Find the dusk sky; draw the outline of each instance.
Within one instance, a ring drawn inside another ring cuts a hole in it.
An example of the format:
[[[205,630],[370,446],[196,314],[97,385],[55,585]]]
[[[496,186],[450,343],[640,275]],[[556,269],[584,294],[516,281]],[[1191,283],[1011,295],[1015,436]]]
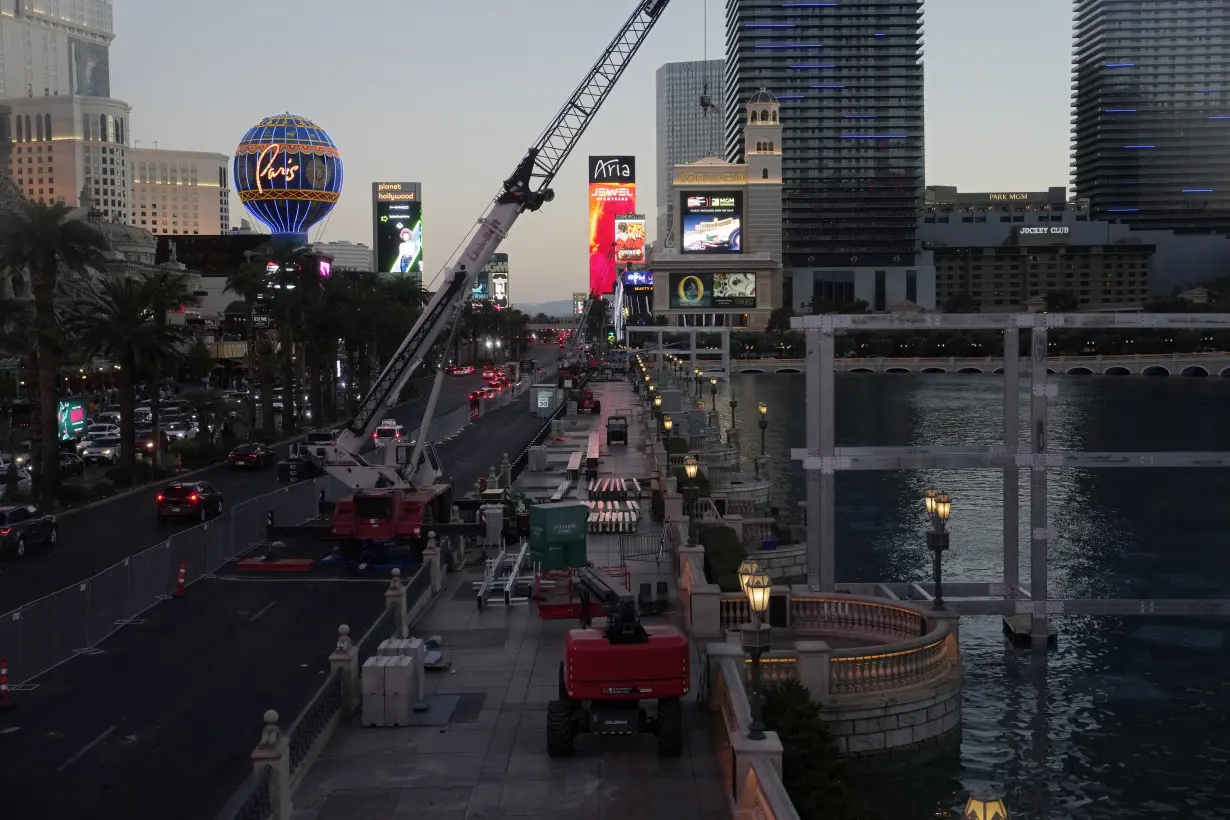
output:
[[[133,105],[132,134],[143,146],[231,153],[246,130],[267,114],[289,111],[309,117],[333,135],[347,169],[343,196],[319,239],[371,243],[371,182],[422,181],[424,190],[425,281],[430,282],[514,167],[633,9],[636,0],[349,0],[262,0],[241,4],[116,0],[111,95]],[[1071,0],[928,0],[925,21],[927,182],[972,190],[1040,190],[1068,183]],[[528,304],[567,298],[588,283],[585,157],[589,154],[636,154],[640,208],[654,226],[655,72],[663,63],[704,57],[702,14],[706,0],[673,0],[556,181],[556,200],[518,223],[501,249],[510,255],[510,294],[514,303]],[[709,58],[723,57],[724,3],[709,0]]]

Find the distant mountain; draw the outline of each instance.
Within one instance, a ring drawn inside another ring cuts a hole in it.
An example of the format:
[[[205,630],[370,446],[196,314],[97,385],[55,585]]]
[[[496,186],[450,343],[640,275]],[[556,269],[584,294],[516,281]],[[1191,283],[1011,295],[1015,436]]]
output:
[[[516,304],[515,307],[527,315],[532,316],[538,313],[543,313],[549,316],[566,316],[571,315],[573,308],[571,300],[563,300],[550,302],[533,304]]]

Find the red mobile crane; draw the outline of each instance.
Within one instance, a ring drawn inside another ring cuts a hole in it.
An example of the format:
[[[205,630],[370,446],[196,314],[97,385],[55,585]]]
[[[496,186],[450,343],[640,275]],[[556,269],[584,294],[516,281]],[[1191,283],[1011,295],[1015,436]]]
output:
[[[550,185],[670,0],[639,0],[635,10],[550,123],[502,185],[463,252],[443,275],[444,281],[339,436],[325,451],[324,470],[354,490],[353,497],[336,503],[331,533],[343,541],[366,539],[424,539],[431,523],[448,520],[452,489],[443,476],[438,457],[429,442],[399,442],[383,449],[384,465],[360,455],[384,413],[424,361],[440,334],[455,322],[461,305],[470,293],[474,278],[524,211],[535,211],[555,197]],[[432,419],[441,380],[438,376],[423,418]]]

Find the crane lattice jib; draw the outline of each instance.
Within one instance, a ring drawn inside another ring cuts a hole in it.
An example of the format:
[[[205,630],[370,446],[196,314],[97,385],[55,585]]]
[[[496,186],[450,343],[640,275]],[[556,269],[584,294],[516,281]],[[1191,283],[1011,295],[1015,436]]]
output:
[[[556,116],[535,142],[536,155],[529,189],[538,192],[547,188],[574,148],[667,5],[670,0],[647,0],[640,3],[637,10],[623,26]]]
[[[352,447],[372,432],[378,421],[422,362],[443,328],[453,320],[457,306],[468,296],[475,275],[497,249],[519,215],[525,211],[535,211],[554,196],[550,184],[670,0],[643,0],[556,116],[506,180],[475,233],[454,264],[444,275],[442,283],[347,425],[337,444],[351,455],[356,466],[361,463]],[[347,465],[338,465],[338,476],[351,474]]]

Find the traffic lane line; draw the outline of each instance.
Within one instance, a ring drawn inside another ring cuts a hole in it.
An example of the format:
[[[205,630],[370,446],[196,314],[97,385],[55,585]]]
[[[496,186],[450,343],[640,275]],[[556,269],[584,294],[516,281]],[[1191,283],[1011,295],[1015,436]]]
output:
[[[163,485],[155,484],[136,493],[60,520],[57,549],[49,552],[31,549],[22,561],[6,561],[0,575],[0,612],[6,612],[71,585],[108,568],[130,556],[163,542],[181,529],[172,524],[162,528],[157,522],[154,507],[156,496]],[[237,471],[222,465],[191,476],[192,480],[207,481],[222,491],[227,506],[231,508],[286,486],[277,482],[275,468],[268,468],[255,475],[247,473],[240,478]],[[473,377],[464,377],[443,387],[437,413],[442,415],[464,405],[476,384]],[[424,412],[427,396],[421,397],[396,409],[394,418],[413,428],[407,422],[413,414]],[[277,447],[280,459],[288,454],[288,446]]]
[[[64,762],[56,771],[58,773],[62,772],[90,752],[89,751],[102,742],[116,730],[117,725],[112,725],[95,738],[88,743],[74,755]]]
[[[6,808],[13,817],[156,817],[175,804],[179,820],[210,820],[251,769],[248,755],[259,739],[262,712],[271,708],[279,712],[285,729],[326,678],[328,655],[336,639],[338,624],[348,623],[359,635],[384,608],[380,585],[310,584],[228,584],[206,581],[191,587],[190,597],[155,608],[146,624],[122,630],[104,645],[105,655],[87,657],[54,671],[4,719],[25,723],[22,731],[5,739],[7,767],[0,767],[0,793],[6,794]],[[119,727],[66,772],[54,772],[64,759],[113,724]],[[279,602],[253,623],[252,617],[272,600]],[[48,727],[66,732],[62,738],[48,737]]]

